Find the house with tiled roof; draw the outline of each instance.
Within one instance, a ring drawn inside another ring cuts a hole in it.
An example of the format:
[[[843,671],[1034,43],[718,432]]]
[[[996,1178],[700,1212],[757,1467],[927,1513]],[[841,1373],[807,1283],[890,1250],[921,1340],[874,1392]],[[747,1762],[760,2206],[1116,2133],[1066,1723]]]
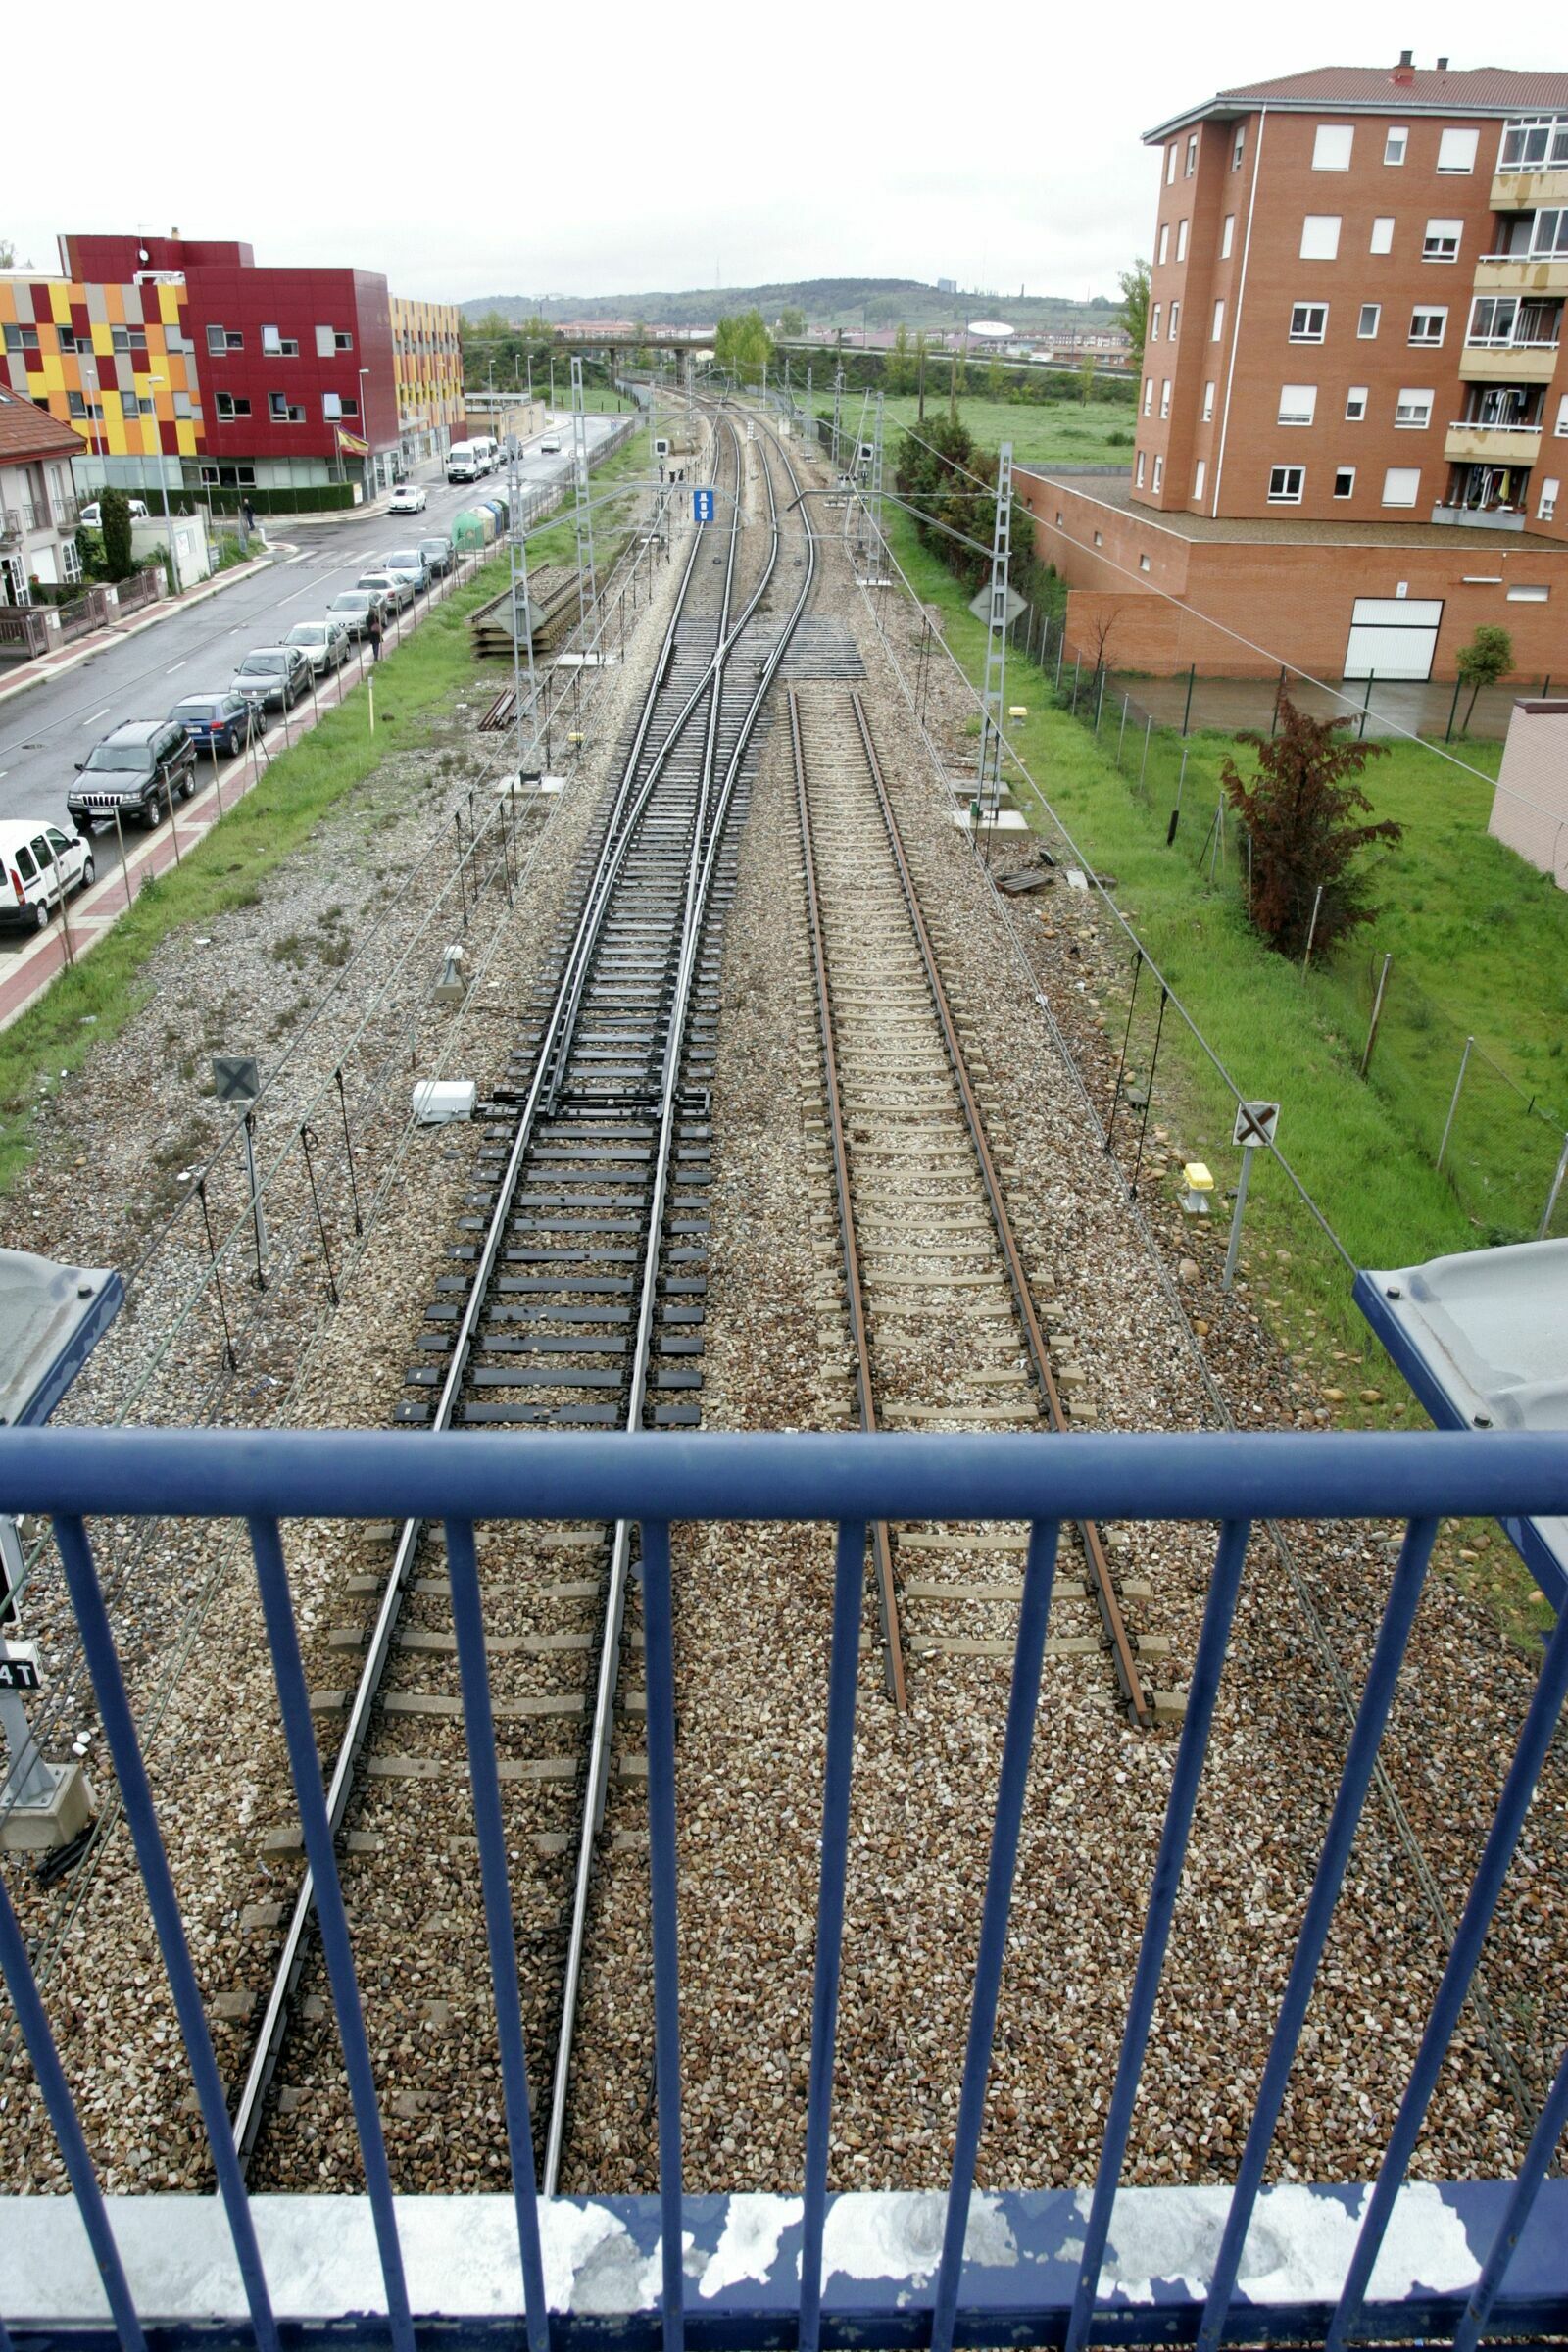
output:
[[[74,431],[30,400],[0,384],[0,605],[23,606],[32,603],[32,582],[54,585],[80,577],[74,541],[77,517],[72,464],[81,445]]]

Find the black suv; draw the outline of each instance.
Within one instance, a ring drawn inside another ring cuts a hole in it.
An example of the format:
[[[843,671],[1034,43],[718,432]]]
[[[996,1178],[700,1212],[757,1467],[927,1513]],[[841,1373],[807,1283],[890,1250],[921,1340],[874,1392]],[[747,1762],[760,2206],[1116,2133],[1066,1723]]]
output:
[[[163,719],[124,723],[106,736],[77,766],[79,781],[69,790],[66,808],[79,834],[90,834],[93,822],[134,817],[152,827],[171,809],[174,796],[188,800],[196,785],[196,753],[191,737],[183,724]]]

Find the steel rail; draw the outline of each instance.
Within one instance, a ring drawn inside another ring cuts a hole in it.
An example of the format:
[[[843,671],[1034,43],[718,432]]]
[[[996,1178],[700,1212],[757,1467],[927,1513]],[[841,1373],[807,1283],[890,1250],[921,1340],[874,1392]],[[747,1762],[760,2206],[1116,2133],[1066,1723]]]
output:
[[[837,1060],[830,983],[828,979],[798,699],[792,689],[788,702],[811,955],[816,993],[849,1322],[855,1354],[857,1404],[861,1430],[874,1433],[878,1425],[856,1216],[851,1186]],[[884,1653],[884,1677],[889,1696],[900,1713],[906,1711],[907,1699],[891,1542],[886,1521],[875,1521],[869,1530]]]
[[[530,1085],[480,1250],[430,1427],[439,1430],[450,1427],[515,1193],[541,1109],[553,1054],[580,1006],[581,989],[573,985],[579,968],[590,959],[609,901],[590,888],[557,989]],[[250,2064],[232,2119],[240,2168],[247,2171],[259,2137],[267,2091],[276,2066],[305,1959],[315,1901],[314,1875],[307,1869],[295,1900]],[[424,1522],[404,1521],[327,1790],[328,1823],[335,1838],[342,1825]],[[637,763],[647,745],[669,651],[674,645],[704,539],[696,531],[610,818],[602,860],[625,840],[647,800],[643,793],[628,812]],[[661,767],[706,687],[706,676],[673,722],[657,758]],[[738,477],[743,459],[733,427]]]
[[[902,890],[929,986],[1019,1315],[1034,1375],[1054,1430],[1063,1432],[1068,1424],[986,1135],[983,1116],[972,1084],[883,776],[859,692],[852,690],[851,701]],[[1098,1524],[1086,1519],[1079,1523],[1091,1583],[1124,1700],[1134,1724],[1148,1729],[1153,1719]]]
[[[691,889],[667,1034],[650,1208],[650,1247],[645,1259],[626,1420],[628,1432],[641,1428],[658,1294],[660,1250],[674,1123],[669,1114],[676,1091],[697,956],[733,792],[758,719],[815,580],[815,554],[808,541],[805,576],[799,595],[759,678],[728,760],[706,839],[694,829]],[[543,2179],[544,2194],[556,2194],[569,2112],[570,2072],[597,1844],[605,1801],[633,1529],[630,1521],[617,1522],[612,1556],[612,1587],[600,1662],[587,1797],[583,1811]],[[781,538],[780,517],[770,476],[763,465],[772,538],[768,562],[731,638],[731,647],[759,605],[776,570]],[[774,442],[791,481],[799,487],[786,452]]]

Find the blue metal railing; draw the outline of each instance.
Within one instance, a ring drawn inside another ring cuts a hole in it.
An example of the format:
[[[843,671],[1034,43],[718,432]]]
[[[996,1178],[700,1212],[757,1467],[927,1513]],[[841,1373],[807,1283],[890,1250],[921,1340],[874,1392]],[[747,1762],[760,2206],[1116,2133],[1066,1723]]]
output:
[[[0,1884],[0,1964],[60,2146],[108,2312],[84,2290],[94,2274],[49,2199],[0,2199],[0,2346],[104,2333],[140,2347],[142,2324],[218,2342],[318,2340],[361,2312],[371,2333],[407,2348],[440,2312],[457,2341],[526,2334],[530,2352],[583,2340],[709,2344],[1040,2342],[1310,2339],[1568,2331],[1568,2185],[1545,2179],[1568,2108],[1565,2055],[1516,2181],[1408,2190],[1403,2180],[1568,1690],[1568,1630],[1552,1634],[1374,2188],[1262,2189],[1264,2168],[1442,1518],[1568,1514],[1568,1440],[1538,1435],[1098,1437],[432,1437],[39,1430],[0,1432],[0,1508],[50,1514],[205,2122],[230,2248],[214,2249],[212,2199],[162,2199],[154,2256],[143,2200],[102,2195],[9,1895]],[[495,2199],[452,2199],[447,2268],[394,2195],[279,1534],[280,1518],[386,1516],[444,1523],[513,2178],[506,2250],[465,2225]],[[621,1519],[642,1525],[659,2198],[545,2201],[536,2194],[514,1936],[473,1536],[476,1521]],[[1026,1520],[1030,1532],[947,2197],[884,2199],[874,2261],[845,2254],[874,2198],[830,2197],[827,2178],[867,1522]],[[370,2237],[355,2237],[333,2199],[250,2199],[240,2176],[214,2053],[85,1523],[96,1515],[234,1517],[246,1521],[364,2165]],[[681,2166],[671,1521],[816,1520],[837,1526],[810,2062],[801,2197],[684,2198]],[[1096,2180],[1088,2196],[976,2193],[975,2177],[1060,1526],[1085,1519],[1215,1521],[1220,1528]],[[1252,1525],[1271,1518],[1406,1522],[1233,2190],[1118,2189]],[[608,2301],[602,2269],[577,2297],[585,2213],[636,2253]],[[1254,2220],[1293,2243],[1287,2290],[1271,2289],[1248,2248]],[[331,2209],[332,2244],[314,2239],[312,2208]]]

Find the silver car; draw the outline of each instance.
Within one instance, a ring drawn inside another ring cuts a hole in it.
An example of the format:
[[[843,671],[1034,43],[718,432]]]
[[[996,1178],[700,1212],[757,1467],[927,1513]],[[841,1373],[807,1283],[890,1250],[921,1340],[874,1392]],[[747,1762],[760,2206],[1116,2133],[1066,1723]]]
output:
[[[351,643],[349,629],[343,616],[330,613],[322,619],[301,621],[291,628],[284,641],[286,646],[297,648],[304,653],[314,673],[320,677],[339,667],[349,656]]]

